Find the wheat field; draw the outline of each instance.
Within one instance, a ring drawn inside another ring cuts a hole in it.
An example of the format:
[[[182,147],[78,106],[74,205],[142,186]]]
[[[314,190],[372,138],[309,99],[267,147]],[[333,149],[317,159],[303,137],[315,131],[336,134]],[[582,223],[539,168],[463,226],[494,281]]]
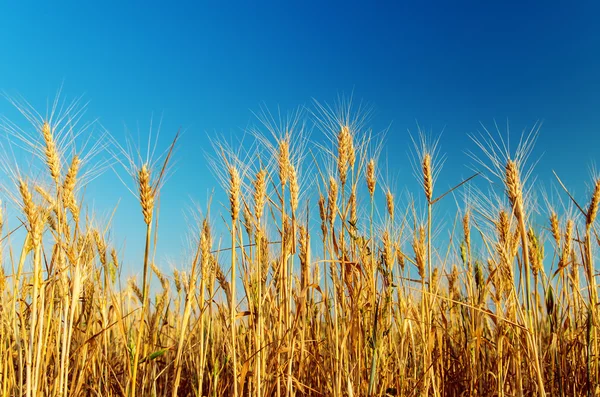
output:
[[[246,133],[253,144],[240,146],[215,138],[207,156],[221,189],[197,216],[197,226],[187,232],[191,246],[190,259],[168,272],[154,253],[161,241],[157,236],[160,200],[180,138],[174,132],[171,146],[157,149],[155,159],[136,155],[136,150],[104,133],[97,142],[79,145],[89,131],[87,124],[78,123],[79,110],[69,107],[44,118],[24,104],[13,102],[25,117],[26,126],[5,119],[1,126],[11,142],[31,155],[24,160],[5,156],[2,213],[2,271],[0,278],[0,395],[7,396],[587,396],[600,394],[600,343],[595,261],[600,240],[595,226],[600,198],[600,178],[592,176],[579,182],[591,186],[586,201],[576,201],[557,175],[555,197],[551,199],[535,190],[529,156],[538,136],[538,125],[523,135],[517,148],[506,147],[503,131],[485,130],[473,136],[470,152],[477,168],[468,179],[456,178],[450,190],[436,186],[444,155],[437,139],[421,131],[415,132],[409,158],[421,188],[404,195],[383,177],[383,137],[369,129],[368,120],[347,102],[331,106],[317,104],[278,120],[266,112],[259,114],[258,127]],[[130,177],[123,181],[139,200],[138,229],[146,244],[136,277],[121,280],[122,254],[108,237],[109,226],[96,224],[84,188],[103,167],[86,167],[105,154]],[[33,161],[42,172],[28,174]],[[455,203],[452,213],[437,209]]]

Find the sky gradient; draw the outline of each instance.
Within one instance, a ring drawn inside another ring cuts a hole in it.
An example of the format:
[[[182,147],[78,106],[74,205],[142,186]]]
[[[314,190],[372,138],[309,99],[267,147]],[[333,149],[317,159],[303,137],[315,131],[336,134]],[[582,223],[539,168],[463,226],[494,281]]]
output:
[[[417,2],[374,5],[370,2],[219,2],[168,3],[107,1],[90,3],[3,2],[0,6],[0,89],[9,95],[21,95],[42,112],[61,85],[66,99],[82,95],[89,102],[87,116],[97,119],[118,141],[124,139],[125,133],[146,135],[152,119],[162,121],[159,147],[166,147],[180,127],[185,131],[176,154],[176,172],[169,180],[161,198],[160,255],[174,257],[183,245],[186,210],[196,201],[202,208],[216,183],[206,164],[207,134],[218,133],[236,139],[255,119],[252,113],[264,103],[271,109],[291,110],[314,99],[329,103],[342,93],[373,105],[373,130],[389,129],[382,160],[387,161],[393,183],[400,189],[415,183],[408,158],[411,145],[407,130],[416,131],[416,123],[435,134],[444,131],[439,144],[448,158],[438,184],[444,188],[470,174],[469,159],[463,152],[476,147],[467,136],[498,120],[503,125],[508,119],[514,133],[540,120],[544,121],[534,155],[539,161],[536,170],[540,183],[550,183],[555,169],[578,195],[586,195],[590,168],[599,160],[600,130],[600,6],[595,2],[503,2],[498,4]],[[118,202],[113,238],[118,245],[127,240],[127,258],[139,252],[143,235],[142,217],[135,199],[110,171],[91,184],[85,194],[94,198],[94,208],[107,219]],[[25,125],[7,101],[0,101],[0,114]]]

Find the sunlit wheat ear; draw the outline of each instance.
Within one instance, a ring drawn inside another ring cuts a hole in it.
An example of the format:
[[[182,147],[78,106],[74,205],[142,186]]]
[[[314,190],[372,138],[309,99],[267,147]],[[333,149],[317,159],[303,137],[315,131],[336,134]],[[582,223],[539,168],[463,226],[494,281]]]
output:
[[[505,184],[509,198],[518,201],[520,196],[521,200],[526,199],[530,192],[531,187],[526,187],[531,176],[535,163],[527,165],[534,146],[537,140],[541,124],[535,123],[533,127],[528,131],[524,130],[520,135],[518,143],[515,149],[511,148],[510,141],[510,135],[508,125],[506,129],[506,139],[502,134],[497,124],[495,124],[496,133],[495,136],[487,129],[483,126],[483,132],[477,135],[470,135],[470,137],[483,154],[482,158],[470,152],[467,153],[476,163],[486,171],[497,178]]]
[[[394,220],[395,205],[394,202],[394,196],[389,187],[386,193],[386,206],[387,210],[390,220]]]
[[[573,234],[574,223],[572,219],[568,219],[565,226],[564,237],[563,249],[559,266],[559,268],[564,268],[569,264],[571,257]]]
[[[179,271],[176,269],[174,269],[173,272],[173,278],[176,290],[177,293],[179,294],[182,289],[181,281],[181,277]]]
[[[290,163],[289,168],[290,190],[290,204],[293,213],[297,210],[299,201],[299,190],[300,190],[297,172],[296,171],[296,167]]]
[[[521,244],[521,238],[520,229],[516,226],[512,232],[511,232],[509,240],[508,245],[511,251],[510,252],[511,257],[513,257],[517,256],[519,248]]]
[[[505,178],[505,183],[507,191],[507,195],[511,204],[515,210],[522,208],[523,204],[523,196],[519,169],[517,163],[513,160],[508,160],[506,165]]]
[[[53,231],[57,232],[58,230],[57,221],[56,216],[49,212],[47,217],[46,222],[49,228]],[[68,234],[70,234],[70,232],[65,233]]]
[[[600,203],[600,177],[595,182],[594,189],[590,203],[588,209],[586,216],[586,225],[589,226],[593,224],[596,218],[598,211],[598,207]]]
[[[37,206],[36,211],[36,215],[34,223],[31,225],[31,229],[32,239],[34,244],[41,244],[43,232],[49,216],[52,212],[47,208],[41,206]]]
[[[153,212],[154,206],[154,193],[151,184],[151,176],[150,171],[147,164],[143,164],[138,173],[138,178],[139,199],[141,204],[144,221],[146,225],[150,225],[152,221]]]
[[[304,139],[305,128],[303,115],[305,114],[303,107],[299,107],[283,115],[279,107],[274,115],[267,106],[262,105],[258,111],[253,113],[256,118],[259,122],[258,126],[250,128],[247,132],[251,135],[255,137],[259,145],[263,147],[273,159],[277,161],[280,154],[289,158],[289,154],[298,150],[305,144]],[[283,153],[279,153],[281,149],[287,150],[288,157]],[[281,142],[287,143],[286,147],[282,147]]]
[[[22,203],[22,208],[25,215],[30,225],[35,224],[36,212],[36,207],[30,190],[28,185],[22,178],[19,182],[19,190],[21,195]]]
[[[212,239],[209,224],[207,219],[204,219],[203,221],[200,239],[201,257],[202,274],[206,276],[208,270],[211,256]]]
[[[301,284],[304,289],[310,281],[309,279],[310,263],[310,236],[307,227],[301,225],[298,232],[299,234],[299,252],[298,256],[301,263]]]
[[[249,239],[251,240],[254,233],[255,225],[255,221],[254,217],[251,212],[250,207],[243,200],[241,205],[242,211],[242,224],[247,234]]]
[[[467,248],[470,252],[471,246],[471,236],[470,238],[471,230],[471,212],[468,208],[464,214],[462,223],[463,227],[463,231],[465,242]]]
[[[34,189],[44,200],[51,208],[54,208],[56,204],[56,201],[52,195],[45,189],[40,185],[35,185]]]
[[[438,284],[440,279],[439,274],[439,268],[435,267],[432,272],[430,284],[432,287],[437,289],[438,288]]]
[[[332,177],[330,177],[329,184],[328,196],[327,209],[327,219],[329,224],[334,224],[337,214],[337,202],[338,186],[336,180]]]
[[[391,270],[392,266],[394,262],[394,257],[392,244],[389,232],[386,228],[383,234],[382,240],[383,248],[383,256],[384,262],[388,270]]]
[[[151,268],[152,270],[158,278],[162,288],[166,290],[168,287],[169,283],[168,279],[160,270],[153,261],[152,263],[151,261]]]
[[[431,165],[431,157],[428,152],[424,157],[422,162],[423,174],[423,185],[426,197],[429,202],[433,201],[432,200],[433,192],[433,179]]]
[[[44,122],[41,130],[45,144],[46,163],[48,167],[51,176],[55,183],[58,184],[60,179],[60,174],[61,170],[60,159],[58,151],[55,142],[52,130],[50,125],[48,122]]]
[[[510,273],[505,266],[497,266],[491,258],[488,262],[488,272],[490,275],[490,281],[495,291],[493,295],[493,299],[498,302],[501,300],[505,293],[507,284],[512,284],[513,281]]]
[[[279,175],[281,186],[284,187],[286,186],[289,179],[290,167],[290,158],[289,141],[282,139],[279,143],[279,156],[278,161]]]
[[[207,158],[216,178],[221,186],[227,194],[228,204],[227,209],[231,218],[234,223],[240,220],[240,211],[245,210],[242,205],[247,206],[251,205],[250,200],[245,197],[253,197],[256,210],[256,199],[258,199],[258,203],[262,208],[268,201],[266,194],[266,187],[269,177],[268,173],[260,177],[259,186],[253,180],[248,186],[245,182],[248,174],[253,167],[254,163],[258,159],[251,153],[245,152],[242,143],[236,147],[221,138],[217,138],[211,142],[217,155],[216,157],[207,156]],[[250,216],[246,219],[250,220]],[[246,209],[249,211],[250,207]]]
[[[558,248],[560,245],[560,228],[558,216],[554,210],[551,210],[550,221],[550,227],[552,235]]]
[[[290,216],[286,215],[283,221],[283,237],[284,245],[283,250],[284,254],[296,254],[296,236],[294,236],[294,229],[292,224],[292,220]]]
[[[498,215],[498,219],[496,224],[498,236],[499,243],[503,245],[508,243],[511,241],[510,230],[510,224],[509,217],[506,211],[500,210]]]
[[[349,145],[348,152],[349,150],[348,158],[348,162],[350,169],[353,169],[355,165],[356,161],[356,150],[353,135],[349,133]]]
[[[111,137],[111,154],[115,162],[121,165],[126,173],[133,179],[134,186],[129,185],[115,169],[115,174],[132,195],[140,201],[145,222],[148,227],[153,219],[153,211],[161,190],[171,174],[172,160],[180,135],[180,131],[177,132],[171,142],[162,153],[157,153],[158,139],[160,132],[160,125],[157,132],[154,136],[151,123],[147,139],[148,143],[144,150],[128,138],[125,147]]]
[[[279,114],[277,120],[267,110],[263,108],[262,113],[258,115],[259,119],[270,134],[265,134],[258,129],[249,131],[257,139],[258,147],[266,153],[267,165],[263,164],[261,159],[260,169],[266,169],[273,170],[278,177],[280,190],[274,193],[278,198],[277,206],[284,205],[280,210],[284,210],[288,204],[295,218],[295,213],[307,190],[302,176],[309,175],[304,165],[304,158],[311,153],[306,147],[309,142],[304,121],[301,117],[303,113],[300,109],[283,117]],[[247,152],[249,157],[246,161],[255,161],[256,153]],[[289,184],[289,202],[287,193],[281,194]],[[271,180],[270,172],[266,177]],[[308,181],[310,185],[315,181]]]
[[[573,289],[580,288],[580,265],[582,265],[578,262],[578,258],[575,247],[570,252],[569,256],[570,272],[570,279],[571,285]]]
[[[228,282],[226,277],[221,268],[218,264],[215,263],[215,268],[214,268],[217,281],[225,293],[227,302],[233,302],[232,299],[232,294],[229,282]]]
[[[338,154],[330,153],[335,158],[345,160],[337,163],[343,167],[348,165],[353,168],[355,160],[355,149],[354,144],[361,141],[366,134],[365,127],[372,113],[372,106],[362,103],[354,103],[352,96],[340,96],[332,105],[328,104],[322,104],[315,100],[313,109],[310,110],[317,128],[322,131],[327,141],[322,148],[326,151],[332,152],[330,148],[338,148]],[[340,178],[342,174],[340,171]]]
[[[268,272],[270,256],[269,258],[269,242],[265,232],[262,227],[257,230],[256,236],[257,246],[260,247],[260,254],[259,263],[261,270],[263,281],[266,280]]]
[[[422,185],[426,199],[430,203],[432,202],[434,186],[436,181],[445,161],[445,156],[439,154],[439,142],[440,136],[433,138],[418,127],[417,137],[411,135],[411,139],[413,143],[412,159],[411,160],[414,176]]]
[[[325,198],[320,192],[318,202],[320,221],[321,219],[321,229],[323,237],[323,239],[326,235],[327,231],[327,212]]]
[[[448,290],[450,299],[457,300],[458,300],[459,296],[458,272],[458,269],[456,265],[457,264],[453,264],[451,274],[450,272],[447,276],[448,282]]]
[[[239,218],[240,207],[241,181],[239,172],[237,168],[233,165],[229,165],[228,169],[229,177],[229,191],[230,211],[231,217],[234,222]]]
[[[348,168],[350,163],[350,158],[354,156],[354,150],[353,146],[352,137],[348,126],[342,126],[338,135],[338,151],[337,162],[338,174],[342,185],[345,185],[347,177]]]
[[[368,190],[371,197],[373,199],[374,195],[377,179],[376,181],[375,167],[375,163],[374,159],[370,159],[367,165],[366,174],[366,181]]]
[[[397,241],[394,245],[395,250],[396,254],[396,259],[402,271],[404,271],[405,267],[405,256],[403,252],[402,253],[401,245],[399,241]]]
[[[420,225],[417,229],[414,230],[414,234],[412,243],[412,247],[415,254],[415,263],[420,278],[423,280],[425,279],[426,253],[426,249],[425,240],[426,239],[424,226]]]
[[[254,182],[253,180],[254,193],[253,191],[254,199],[254,210],[255,216],[258,222],[262,219],[265,205],[267,198],[267,172],[265,169],[261,169],[256,175]]]
[[[319,210],[319,214],[320,218],[323,223],[327,221],[327,212],[325,198],[320,192],[319,197],[318,204]]]
[[[501,209],[498,213],[498,218],[495,222],[496,230],[498,237],[498,242],[496,246],[496,250],[500,257],[501,263],[507,266],[510,264],[512,255],[513,254],[512,239],[510,228],[510,223],[508,215],[504,209]]]
[[[476,285],[480,291],[484,284],[484,280],[483,271],[481,264],[478,260],[475,264],[475,269],[474,267],[475,273],[475,281]]]
[[[97,231],[99,230],[93,230],[93,236],[97,251],[100,262],[103,266],[106,266],[107,262],[107,246],[103,236]]]
[[[68,246],[66,250],[65,249],[67,260],[71,263],[76,263],[76,262],[78,258],[78,254],[76,250],[77,248],[75,243],[73,243],[69,246]]]
[[[111,257],[111,262],[112,266],[109,267],[111,282],[114,283],[116,279],[117,271],[119,268],[119,262],[117,252],[115,248],[112,248],[110,253]]]
[[[79,156],[75,155],[73,157],[70,165],[65,176],[62,188],[63,190],[63,203],[64,207],[69,209],[74,217],[78,216],[79,209],[78,209],[76,200],[75,195],[75,189],[77,182],[77,178],[79,170],[80,165],[80,161]]]
[[[188,294],[190,289],[190,275],[185,271],[181,271],[180,274],[180,280],[183,290],[185,294]]]
[[[538,273],[542,268],[544,255],[543,244],[539,240],[532,227],[530,227],[528,231],[528,238],[530,250],[529,251],[529,258],[533,275],[537,278]]]
[[[134,277],[133,279],[133,277],[128,280],[128,284],[129,288],[139,301],[141,304],[143,301],[143,294],[141,290],[137,284]]]
[[[46,111],[45,117],[24,99],[5,96],[8,101],[21,113],[33,128],[24,128],[3,117],[0,128],[15,139],[12,143],[39,158],[49,167],[53,180],[60,172],[60,154],[64,153],[66,149],[75,145],[75,140],[88,131],[94,123],[81,123],[87,105],[82,102],[80,97],[69,103],[62,101],[59,91],[51,105]]]
[[[84,116],[86,112],[87,104],[83,102],[81,97],[77,98],[70,102],[62,100],[60,90],[54,100],[46,110],[44,117],[23,99],[8,98],[9,102],[15,106],[27,120],[33,128],[24,128],[8,120],[1,120],[0,129],[6,131],[9,136],[17,139],[9,141],[12,152],[15,146],[29,152],[42,161],[49,174],[50,178],[58,189],[56,193],[60,193],[60,179],[67,164],[66,156],[77,154],[80,162],[80,172],[78,185],[82,186],[96,178],[110,168],[112,160],[108,159],[95,159],[98,155],[111,147],[111,138],[107,131],[95,120],[85,121]],[[90,166],[81,171],[84,164]]]

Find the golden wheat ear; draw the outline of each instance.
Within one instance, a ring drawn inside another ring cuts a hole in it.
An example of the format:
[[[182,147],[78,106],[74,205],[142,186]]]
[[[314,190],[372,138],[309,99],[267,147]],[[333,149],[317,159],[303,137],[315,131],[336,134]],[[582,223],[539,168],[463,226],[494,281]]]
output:
[[[366,175],[366,179],[367,187],[370,195],[372,199],[373,198],[376,186],[376,182],[377,182],[375,174],[375,163],[374,159],[370,159],[367,165]]]
[[[46,162],[51,176],[54,181],[58,186],[61,175],[61,164],[59,154],[55,144],[54,135],[51,128],[50,124],[46,121],[42,124],[42,133],[45,144]]]
[[[391,221],[392,223],[394,219],[395,207],[394,200],[394,196],[390,189],[388,188],[386,192],[386,206],[388,215]]]
[[[597,178],[595,182],[591,200],[586,215],[586,225],[592,225],[596,218],[598,212],[598,208],[600,203],[600,178]]]
[[[143,164],[138,173],[138,181],[139,197],[142,209],[143,216],[144,218],[144,222],[149,226],[152,222],[152,218],[154,207],[154,199],[153,188],[151,185],[151,176],[150,171],[147,164]]]

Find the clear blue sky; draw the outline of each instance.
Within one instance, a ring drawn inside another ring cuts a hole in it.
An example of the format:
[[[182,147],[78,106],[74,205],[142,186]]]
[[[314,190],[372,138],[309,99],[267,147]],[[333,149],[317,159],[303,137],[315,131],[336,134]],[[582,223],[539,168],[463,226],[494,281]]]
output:
[[[209,190],[215,184],[203,156],[207,133],[241,134],[242,129],[254,120],[251,113],[262,103],[287,109],[310,102],[312,97],[325,102],[334,100],[338,94],[354,92],[355,97],[371,103],[375,110],[372,122],[376,130],[390,126],[386,154],[398,188],[414,182],[407,156],[409,145],[407,129],[415,130],[415,121],[435,133],[444,129],[440,147],[449,157],[439,183],[446,186],[470,173],[464,165],[470,162],[462,151],[475,148],[466,135],[479,129],[479,124],[509,119],[515,132],[541,119],[544,123],[535,155],[543,155],[537,169],[541,181],[550,182],[552,168],[564,175],[578,194],[585,194],[589,166],[599,159],[600,107],[600,8],[596,2],[413,2],[395,4],[316,1],[242,2],[43,2],[15,1],[0,4],[0,89],[12,95],[20,94],[41,109],[63,83],[65,98],[83,94],[90,102],[88,116],[97,118],[119,140],[126,130],[147,132],[151,116],[162,119],[163,147],[180,126],[186,131],[176,156],[178,170],[168,183],[161,200],[161,251],[165,256],[181,250],[183,235],[178,232],[184,226],[183,210],[191,205],[191,197],[203,206]],[[97,210],[106,215],[121,196],[115,226],[117,243],[127,238],[128,250],[137,250],[141,241],[142,219],[134,199],[110,172],[88,188]],[[6,102],[0,104],[0,114],[14,114]]]

